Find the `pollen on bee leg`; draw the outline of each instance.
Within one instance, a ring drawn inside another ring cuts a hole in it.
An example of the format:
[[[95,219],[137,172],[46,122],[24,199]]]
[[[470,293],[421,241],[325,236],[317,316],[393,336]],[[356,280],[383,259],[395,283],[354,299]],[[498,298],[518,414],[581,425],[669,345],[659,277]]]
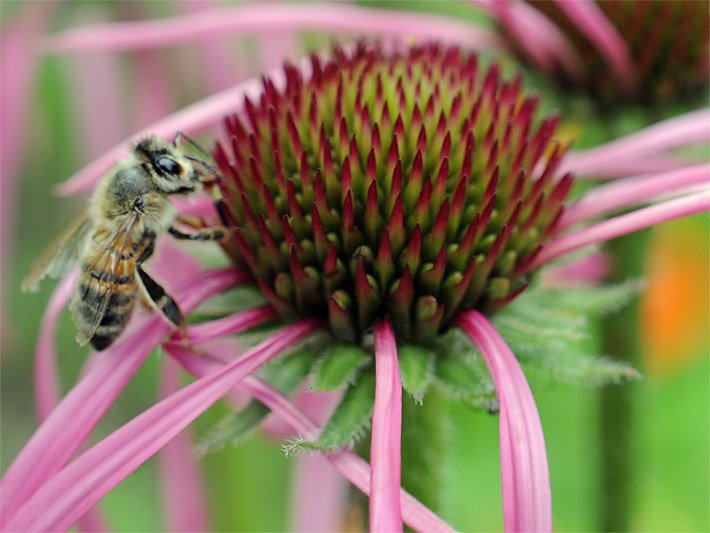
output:
[[[201,240],[208,240],[221,241],[230,235],[230,231],[226,224],[226,220],[222,220],[222,225],[213,226],[209,224],[201,217],[185,214],[178,214],[177,221],[182,224],[196,230],[196,233],[191,234],[187,234],[177,231],[172,227],[169,232],[175,237],[180,239]]]
[[[186,226],[190,227],[194,229],[201,229],[207,227],[208,225],[202,217],[201,217],[181,213],[177,215],[177,221]]]

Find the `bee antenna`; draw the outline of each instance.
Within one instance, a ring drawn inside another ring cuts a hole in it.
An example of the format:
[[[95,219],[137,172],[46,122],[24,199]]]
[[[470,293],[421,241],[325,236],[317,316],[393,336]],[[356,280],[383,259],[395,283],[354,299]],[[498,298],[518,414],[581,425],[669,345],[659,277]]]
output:
[[[202,159],[194,156],[188,155],[184,155],[185,158],[204,167],[208,172],[206,173],[212,175],[218,179],[221,177],[214,167]]]
[[[173,146],[177,146],[178,139],[183,139],[196,148],[203,154],[210,157],[210,153],[203,147],[193,139],[181,131],[176,131],[173,141]]]

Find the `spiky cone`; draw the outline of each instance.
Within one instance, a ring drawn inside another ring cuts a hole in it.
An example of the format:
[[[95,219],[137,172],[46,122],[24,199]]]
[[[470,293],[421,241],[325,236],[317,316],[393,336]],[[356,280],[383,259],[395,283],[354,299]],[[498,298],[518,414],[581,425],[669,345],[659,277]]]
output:
[[[434,45],[421,45],[388,54],[379,47],[360,43],[351,53],[337,48],[327,62],[311,56],[311,74],[306,76],[294,66],[285,66],[287,85],[279,90],[266,78],[259,102],[246,101],[246,122],[235,114],[225,121],[228,142],[216,145],[215,158],[224,179],[224,212],[236,228],[232,258],[252,272],[269,301],[284,317],[317,316],[328,322],[332,333],[341,340],[358,341],[378,318],[389,317],[400,341],[428,342],[449,325],[458,309],[496,309],[525,288],[528,279],[520,275],[560,218],[572,176],[552,179],[565,148],[552,141],[558,118],[535,121],[536,99],[523,95],[520,78],[503,82],[497,65],[482,70],[475,55]]]
[[[648,102],[666,101],[699,94],[707,86],[710,67],[708,52],[708,41],[710,37],[710,3],[706,0],[669,0],[653,2],[640,2],[635,0],[595,1],[596,5],[625,45],[630,61],[628,67],[632,72],[623,73],[633,81],[630,85],[610,68],[611,58],[591,41],[580,26],[573,21],[560,3],[550,0],[530,2],[560,29],[578,53],[584,66],[581,77],[575,79],[562,69],[557,72],[560,81],[568,85],[581,86],[606,102],[637,100]]]

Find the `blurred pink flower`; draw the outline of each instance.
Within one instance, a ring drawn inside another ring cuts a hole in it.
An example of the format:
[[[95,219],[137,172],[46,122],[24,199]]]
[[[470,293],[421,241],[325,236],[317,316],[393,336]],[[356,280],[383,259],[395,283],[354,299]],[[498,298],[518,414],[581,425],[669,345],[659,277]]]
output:
[[[6,310],[6,289],[13,251],[12,246],[15,230],[15,200],[17,196],[17,183],[27,140],[27,124],[26,115],[29,107],[35,73],[38,65],[39,53],[38,43],[50,22],[54,9],[35,4],[18,6],[16,12],[3,20],[0,42],[0,136],[0,214],[1,218],[0,229],[0,314],[2,318],[0,337],[4,343],[12,338],[13,333],[11,320]]]
[[[708,39],[710,35],[710,4],[705,0],[689,2],[672,0],[661,2],[637,2],[630,0],[610,2],[590,0],[544,0],[540,1],[508,0],[472,0],[487,10],[500,25],[504,35],[517,53],[564,85],[583,88],[605,103],[619,103],[633,100],[647,102],[674,100],[694,95],[707,86],[710,69],[708,62]]]

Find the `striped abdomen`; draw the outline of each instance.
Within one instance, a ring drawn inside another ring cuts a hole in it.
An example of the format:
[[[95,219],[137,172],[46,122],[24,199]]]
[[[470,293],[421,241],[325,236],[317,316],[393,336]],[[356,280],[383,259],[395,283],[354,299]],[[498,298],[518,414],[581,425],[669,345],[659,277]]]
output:
[[[124,329],[130,318],[134,308],[138,286],[136,278],[136,261],[142,254],[147,244],[141,239],[135,238],[119,237],[121,245],[115,248],[105,242],[97,231],[93,240],[94,246],[85,252],[81,268],[78,285],[72,301],[73,316],[77,327],[77,341],[83,345],[90,341],[95,350],[102,350],[111,345]]]

